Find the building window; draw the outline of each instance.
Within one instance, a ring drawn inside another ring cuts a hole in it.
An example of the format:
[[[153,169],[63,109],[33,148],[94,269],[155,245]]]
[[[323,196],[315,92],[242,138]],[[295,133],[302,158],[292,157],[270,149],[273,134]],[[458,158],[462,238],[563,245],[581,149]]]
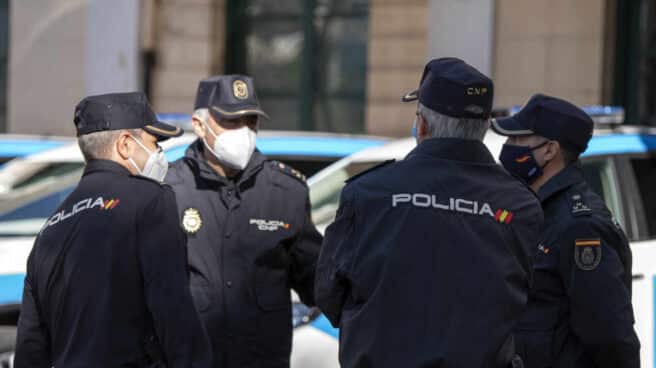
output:
[[[369,2],[364,0],[251,0],[249,1],[227,1],[227,23],[226,73],[243,73],[253,76],[261,104],[271,117],[270,125],[265,127],[273,129],[314,130],[341,132],[363,132],[364,126]]]
[[[8,73],[7,73],[9,57],[8,59],[9,47],[9,0],[0,0],[0,132],[7,132],[7,79]]]
[[[625,107],[627,122],[641,124],[656,125],[656,2],[645,0],[629,1],[609,0],[609,13],[612,18],[606,20],[613,25],[615,39],[612,44],[614,48],[613,69],[611,103]]]

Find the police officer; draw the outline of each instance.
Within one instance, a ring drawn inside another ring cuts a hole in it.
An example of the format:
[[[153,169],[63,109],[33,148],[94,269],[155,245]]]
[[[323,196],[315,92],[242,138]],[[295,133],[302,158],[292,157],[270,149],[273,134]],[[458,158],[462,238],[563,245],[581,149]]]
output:
[[[589,116],[575,106],[561,99],[538,94],[532,97],[523,109],[514,116],[495,121],[492,128],[498,133],[508,137],[499,159],[509,171],[529,184],[539,196],[545,215],[545,228],[534,265],[535,282],[530,297],[528,307],[517,328],[516,340],[527,367],[621,367],[626,368],[639,367],[639,342],[633,328],[634,320],[631,299],[631,252],[625,235],[601,199],[585,181],[578,157],[585,150],[592,135],[593,123]]]
[[[157,121],[144,94],[135,92],[92,96],[85,98],[76,106],[74,119],[80,148],[87,162],[83,176],[77,187],[64,201],[47,221],[38,235],[28,261],[21,313],[18,326],[15,366],[20,367],[205,367],[209,366],[208,350],[189,290],[185,262],[184,234],[177,225],[177,211],[173,191],[162,183],[168,164],[156,142],[181,135],[180,129]]]
[[[542,218],[538,201],[528,188],[511,177],[497,164],[482,141],[488,129],[493,97],[493,82],[464,61],[453,58],[442,58],[430,61],[424,69],[419,90],[404,96],[405,101],[419,100],[415,122],[418,146],[402,161],[382,165],[349,180],[342,192],[336,220],[327,230],[317,269],[316,288],[317,304],[335,326],[340,326],[340,362],[343,367],[508,367],[519,362],[515,355],[511,332],[527,300],[531,256],[537,244]]]
[[[313,283],[316,263],[322,238],[311,221],[308,188],[301,173],[286,165],[266,159],[255,147],[259,117],[267,117],[260,107],[251,78],[240,75],[222,75],[200,81],[193,117],[193,129],[199,139],[188,148],[185,157],[173,163],[166,178],[177,194],[181,225],[188,237],[188,262],[191,273],[191,292],[202,321],[211,341],[216,367],[289,367],[292,338],[290,287],[294,289],[305,304],[314,305]]]

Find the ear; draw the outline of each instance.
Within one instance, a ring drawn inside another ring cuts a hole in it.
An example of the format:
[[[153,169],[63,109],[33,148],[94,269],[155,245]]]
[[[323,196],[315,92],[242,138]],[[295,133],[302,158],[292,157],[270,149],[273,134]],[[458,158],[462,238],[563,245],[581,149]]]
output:
[[[121,131],[115,143],[116,149],[115,151],[117,152],[119,157],[124,160],[128,160],[133,155],[134,145],[128,142],[132,139],[129,133],[125,131]]]
[[[546,151],[545,149],[544,157],[545,161],[551,161],[557,156],[561,153],[561,147],[559,142],[557,141],[550,141],[546,146]]]
[[[204,139],[206,134],[206,129],[207,129],[206,125],[202,123],[198,116],[194,115],[192,117],[192,127],[194,132],[199,138]]]
[[[418,116],[417,114],[417,128],[416,126],[417,132],[417,136],[418,138],[422,137],[422,138],[427,136],[431,133],[429,133],[428,125],[425,120],[423,116],[419,114]]]

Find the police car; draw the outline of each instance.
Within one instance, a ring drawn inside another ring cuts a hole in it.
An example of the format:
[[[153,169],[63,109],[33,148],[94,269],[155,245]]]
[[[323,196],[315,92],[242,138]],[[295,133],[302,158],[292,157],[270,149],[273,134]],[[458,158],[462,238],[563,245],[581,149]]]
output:
[[[28,135],[2,134],[0,137],[0,164],[4,163],[16,157],[23,157],[54,148],[67,144],[73,141],[73,138],[50,136]]]
[[[587,181],[604,199],[608,207],[623,227],[630,240],[633,254],[633,303],[636,322],[635,327],[641,341],[641,367],[656,367],[655,345],[656,288],[656,130],[620,125],[624,115],[620,108],[594,106],[583,109],[595,120],[595,132],[587,150],[582,154],[582,164]],[[322,232],[334,219],[341,191],[346,179],[384,161],[392,159],[401,160],[416,146],[415,138],[405,138],[380,147],[362,151],[336,162],[309,179],[313,221]],[[496,158],[506,138],[489,131],[484,142]],[[323,331],[325,335],[335,337],[333,344],[337,345],[337,331],[320,315],[310,324],[316,329]],[[335,347],[329,347],[324,354],[328,354]],[[509,113],[518,111],[514,107]]]
[[[24,279],[26,261],[37,233],[47,218],[64,199],[70,194],[81,177],[84,164],[83,158],[75,140],[70,139],[54,148],[13,160],[0,169],[0,368],[7,367],[15,337],[15,327],[17,321]],[[307,175],[313,173],[337,160],[360,150],[385,144],[390,139],[369,136],[277,131],[261,131],[258,135],[257,148],[270,158],[282,161],[296,167]],[[186,149],[197,137],[192,134],[185,135],[162,143],[168,161],[173,161],[183,156]],[[313,312],[298,302],[294,309],[294,325],[303,325]]]

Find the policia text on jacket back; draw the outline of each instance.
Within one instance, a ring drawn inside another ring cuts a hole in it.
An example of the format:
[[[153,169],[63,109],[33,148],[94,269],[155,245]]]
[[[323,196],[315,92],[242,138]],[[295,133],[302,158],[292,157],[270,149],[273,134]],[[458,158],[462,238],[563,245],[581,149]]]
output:
[[[492,81],[461,60],[446,58],[431,61],[424,70],[419,91],[406,95],[404,100],[419,100],[416,122],[418,146],[402,161],[381,166],[357,177],[351,178],[342,193],[336,220],[327,230],[317,270],[316,285],[317,303],[333,324],[340,327],[340,364],[346,368],[391,367],[426,368],[505,368],[520,364],[514,350],[512,331],[528,298],[530,262],[537,246],[542,217],[538,201],[528,188],[511,177],[497,164],[481,140],[488,128],[493,92]]]
[[[499,159],[508,170],[530,185],[538,194],[544,210],[545,227],[534,263],[534,282],[527,309],[518,324],[515,336],[519,352],[523,357],[528,368],[552,368],[639,368],[639,343],[633,327],[634,319],[631,301],[631,252],[625,235],[601,199],[584,180],[577,156],[585,150],[592,135],[593,122],[581,109],[561,99],[543,95],[535,95],[515,116],[495,121],[492,128],[498,133],[509,137]]]
[[[314,305],[314,270],[322,238],[311,221],[308,188],[299,172],[281,163],[268,160],[255,147],[258,117],[267,117],[259,105],[251,78],[239,75],[214,76],[199,83],[193,125],[199,139],[190,146],[185,157],[172,164],[167,179],[175,191],[179,208],[180,224],[188,236],[188,258],[192,296],[211,341],[215,367],[227,368],[264,367],[289,367],[292,335],[290,287],[297,292],[304,303]]]
[[[158,122],[142,93],[126,93],[86,97],[76,108],[75,121],[81,149],[88,163],[78,186],[49,219],[38,235],[29,258],[18,331],[15,364],[16,368],[163,367],[209,367],[209,352],[189,291],[185,260],[184,235],[177,225],[177,211],[173,191],[161,183],[168,164],[155,142],[181,134],[180,129]]]

